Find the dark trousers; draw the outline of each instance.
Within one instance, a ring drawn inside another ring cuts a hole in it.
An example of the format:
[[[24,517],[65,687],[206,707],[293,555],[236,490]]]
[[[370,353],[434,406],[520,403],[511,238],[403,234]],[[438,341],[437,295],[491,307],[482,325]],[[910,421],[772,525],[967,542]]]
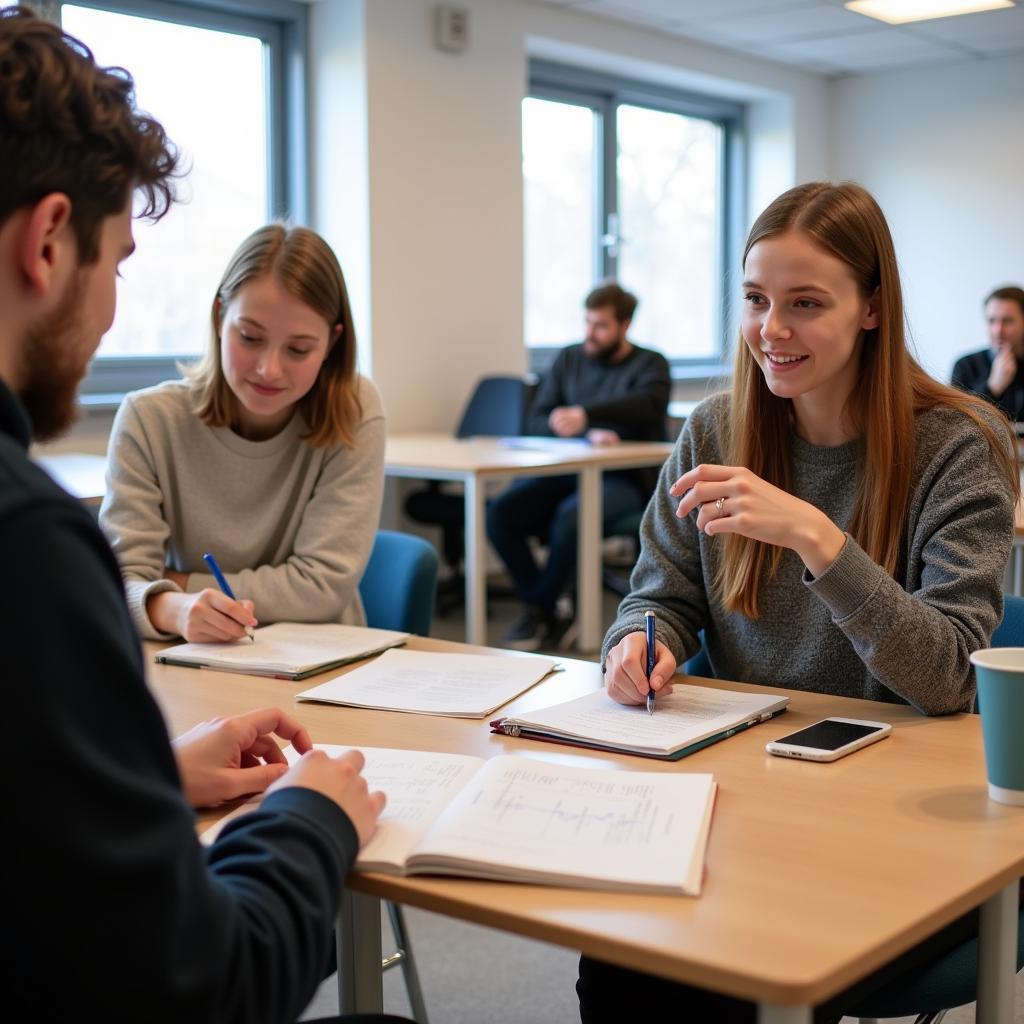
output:
[[[578,527],[578,499],[577,476],[562,476],[528,478],[514,483],[502,494],[487,504],[487,531],[489,540],[503,561],[513,581],[520,600],[525,604],[538,606],[548,613],[552,612],[558,599],[567,589],[576,570]],[[605,474],[602,481],[603,499],[603,528],[622,516],[644,511],[646,499],[631,479],[615,474]],[[549,554],[544,568],[539,567],[528,543],[530,537],[546,538]]]
[[[716,1024],[756,1024],[757,1008],[755,1003],[618,967],[583,956],[580,961],[577,986],[582,1024],[613,1024],[629,1019],[651,1024],[683,1024],[712,1021]],[[814,1024],[837,1024],[844,1015],[853,1011],[862,1000],[902,975],[911,973],[978,934],[979,912],[975,909],[874,973],[815,1009]]]

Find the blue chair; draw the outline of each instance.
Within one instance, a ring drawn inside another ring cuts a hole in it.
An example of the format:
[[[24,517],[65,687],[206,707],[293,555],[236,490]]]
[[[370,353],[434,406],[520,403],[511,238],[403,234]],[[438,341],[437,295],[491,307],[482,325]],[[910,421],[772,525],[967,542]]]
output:
[[[380,529],[359,587],[368,626],[428,636],[431,628],[438,569],[438,556],[433,546],[419,536]],[[403,913],[399,905],[386,901],[386,907],[397,947],[397,951],[382,960],[382,970],[401,965],[414,1019],[421,1024],[427,1024],[426,1009]]]
[[[418,536],[380,529],[377,533],[373,550],[359,586],[359,591],[370,627],[401,631],[426,636],[430,634],[438,570],[438,556],[432,545]]]
[[[709,678],[716,678],[711,665],[704,642],[704,635],[703,630],[698,634],[701,641],[701,649],[682,666],[684,674]]]

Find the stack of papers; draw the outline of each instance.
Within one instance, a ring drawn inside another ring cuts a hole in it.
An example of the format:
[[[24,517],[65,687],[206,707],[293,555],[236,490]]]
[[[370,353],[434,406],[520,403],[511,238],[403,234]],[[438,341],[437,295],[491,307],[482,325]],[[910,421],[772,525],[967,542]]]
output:
[[[543,657],[436,653],[432,652],[390,650],[372,662],[297,695],[297,700],[326,702],[351,706],[453,717],[482,718],[531,687],[555,668],[555,662]]]

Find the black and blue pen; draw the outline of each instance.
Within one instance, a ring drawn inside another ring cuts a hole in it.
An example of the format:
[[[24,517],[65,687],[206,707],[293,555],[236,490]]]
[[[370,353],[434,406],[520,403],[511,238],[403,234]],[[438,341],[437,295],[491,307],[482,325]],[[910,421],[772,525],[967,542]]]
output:
[[[655,634],[656,620],[654,611],[645,611],[646,657],[646,672],[649,683],[649,687],[646,700],[648,714],[653,714],[655,697],[655,691],[650,686],[650,681],[656,662],[656,639]]]

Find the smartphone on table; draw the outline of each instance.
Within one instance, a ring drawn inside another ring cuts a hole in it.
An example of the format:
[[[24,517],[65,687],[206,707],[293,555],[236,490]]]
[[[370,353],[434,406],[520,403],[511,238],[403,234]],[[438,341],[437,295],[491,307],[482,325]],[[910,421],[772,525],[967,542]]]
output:
[[[891,734],[891,725],[886,723],[838,717],[830,717],[768,743],[765,748],[767,752],[774,755],[821,762],[832,762]]]

